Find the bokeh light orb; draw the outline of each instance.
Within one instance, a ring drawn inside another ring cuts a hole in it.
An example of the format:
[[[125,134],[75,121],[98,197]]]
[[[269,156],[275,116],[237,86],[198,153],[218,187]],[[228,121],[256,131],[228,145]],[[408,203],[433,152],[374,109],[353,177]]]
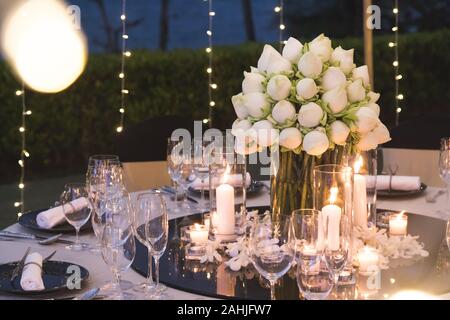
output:
[[[22,1],[11,10],[3,21],[2,32],[2,46],[5,56],[21,79],[31,88],[37,91],[48,93],[53,93],[61,91],[67,88],[80,76],[86,64],[87,56],[87,47],[86,40],[82,32],[77,28],[68,12],[64,2],[56,0]]]

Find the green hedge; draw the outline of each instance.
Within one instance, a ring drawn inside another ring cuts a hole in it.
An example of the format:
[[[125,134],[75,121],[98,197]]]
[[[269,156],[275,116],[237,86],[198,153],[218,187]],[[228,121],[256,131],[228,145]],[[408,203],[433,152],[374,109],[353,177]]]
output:
[[[65,92],[53,95],[29,93],[27,97],[29,108],[33,110],[33,115],[28,118],[27,139],[28,149],[32,156],[29,162],[28,176],[70,173],[84,169],[86,157],[93,153],[107,152],[111,149],[119,116],[120,98],[120,83],[118,77],[120,61],[118,55],[103,54],[90,56],[87,68],[79,80]],[[207,57],[205,51],[182,49],[167,53],[143,51],[134,52],[126,66],[127,87],[130,91],[127,101],[127,109],[125,127],[157,115],[190,115],[199,119],[206,117],[208,111],[207,90]],[[431,112],[448,112],[448,102],[450,98],[449,86],[447,81],[450,68],[450,29],[437,32],[402,35],[399,42],[400,68],[402,74],[401,91],[405,96],[401,120]],[[219,85],[214,94],[216,105],[214,115],[214,125],[223,128],[230,125],[234,118],[230,97],[240,91],[243,71],[256,64],[262,45],[252,43],[243,45],[215,48],[214,53],[214,81]],[[20,99],[14,94],[19,85],[5,64],[0,63],[0,165],[1,169],[0,182],[16,179],[19,171],[17,164],[20,137],[18,130],[21,114]],[[392,60],[394,52],[387,45],[390,37],[374,37],[375,88],[381,93],[382,119],[388,123],[393,123],[395,104]],[[362,64],[363,48],[361,39],[350,38],[335,41],[333,45],[339,44],[346,48],[355,47],[356,64]],[[152,137],[142,137],[143,143]]]

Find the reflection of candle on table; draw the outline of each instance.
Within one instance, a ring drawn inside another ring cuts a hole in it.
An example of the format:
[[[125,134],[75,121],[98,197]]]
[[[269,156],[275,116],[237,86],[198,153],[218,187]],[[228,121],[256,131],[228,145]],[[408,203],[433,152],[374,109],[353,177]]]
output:
[[[389,217],[389,234],[392,236],[403,236],[407,234],[407,216],[403,213],[406,211],[402,211],[398,214],[394,214],[390,216]]]
[[[218,234],[230,235],[235,233],[235,209],[234,192],[234,188],[230,185],[226,183],[228,178],[229,167],[227,165],[227,169],[225,172],[222,184],[216,188],[216,203],[218,220],[217,223],[217,228]]]
[[[304,255],[308,256],[312,256],[317,254],[317,252],[316,248],[312,245],[304,245],[301,252]]]
[[[338,188],[332,187],[330,190],[330,197],[329,201],[330,203],[322,208],[322,213],[325,217],[324,221],[328,221],[327,228],[327,245],[328,249],[333,250],[338,250],[340,246],[340,227],[341,211],[342,211],[340,207],[334,204],[337,198]]]
[[[200,225],[196,223],[193,227],[190,228],[190,237],[192,242],[196,244],[204,244],[207,242],[209,233],[207,228],[203,225]]]
[[[359,264],[359,272],[364,273],[372,273],[378,270],[379,258],[378,252],[375,249],[371,247],[366,246],[359,251],[357,256]]]
[[[353,200],[354,226],[367,227],[367,200],[366,181],[365,177],[360,174],[358,174],[360,169],[363,164],[362,156],[360,156],[354,165],[354,169],[355,173],[354,177]]]

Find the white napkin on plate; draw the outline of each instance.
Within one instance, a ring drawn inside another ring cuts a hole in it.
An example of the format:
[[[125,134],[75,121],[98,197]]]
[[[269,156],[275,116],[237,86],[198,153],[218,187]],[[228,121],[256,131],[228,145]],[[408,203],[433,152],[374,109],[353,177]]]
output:
[[[420,177],[416,176],[392,176],[392,190],[409,191],[419,190],[421,185]],[[389,190],[390,176],[388,175],[378,175],[376,179],[376,190]],[[374,176],[366,176],[367,188],[373,188],[374,180]]]
[[[227,182],[229,184],[234,187],[243,185],[242,184],[242,174],[231,174],[233,175],[229,175]],[[202,184],[201,180],[197,177],[192,184],[191,183],[190,187],[196,190],[201,190],[203,186],[203,189],[208,189],[209,187],[209,179],[205,179],[204,183]],[[251,181],[251,177],[249,173],[247,171],[246,176],[245,187],[246,187],[250,186]]]
[[[25,261],[25,266],[22,272],[20,283],[23,290],[28,291],[37,291],[44,290],[45,288],[42,277],[42,264],[43,258],[39,253],[35,252],[28,255]],[[33,264],[27,264],[31,262]]]
[[[37,215],[36,219],[37,223],[41,228],[50,229],[59,224],[65,221],[64,211],[63,210],[63,206],[58,206],[42,212]],[[85,197],[81,197],[70,202],[64,205],[64,209],[67,213],[71,213],[82,209],[88,206],[88,201]]]

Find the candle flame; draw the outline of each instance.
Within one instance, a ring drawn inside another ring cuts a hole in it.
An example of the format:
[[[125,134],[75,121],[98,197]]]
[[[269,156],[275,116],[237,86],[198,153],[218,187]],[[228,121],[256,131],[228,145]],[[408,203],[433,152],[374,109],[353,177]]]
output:
[[[200,224],[199,223],[195,223],[194,226],[195,230],[201,230]]]
[[[223,178],[223,182],[224,184],[227,183],[229,177],[230,169],[229,165],[227,165]]]
[[[330,190],[330,195],[329,200],[330,204],[334,204],[337,198],[338,190],[338,188],[336,187],[332,187]]]
[[[396,220],[397,218],[398,220],[402,219],[404,214],[404,213],[407,211],[403,210],[396,216]]]
[[[356,161],[355,161],[354,165],[354,169],[355,173],[359,173],[360,170],[363,165],[363,159],[361,155],[360,155]]]

